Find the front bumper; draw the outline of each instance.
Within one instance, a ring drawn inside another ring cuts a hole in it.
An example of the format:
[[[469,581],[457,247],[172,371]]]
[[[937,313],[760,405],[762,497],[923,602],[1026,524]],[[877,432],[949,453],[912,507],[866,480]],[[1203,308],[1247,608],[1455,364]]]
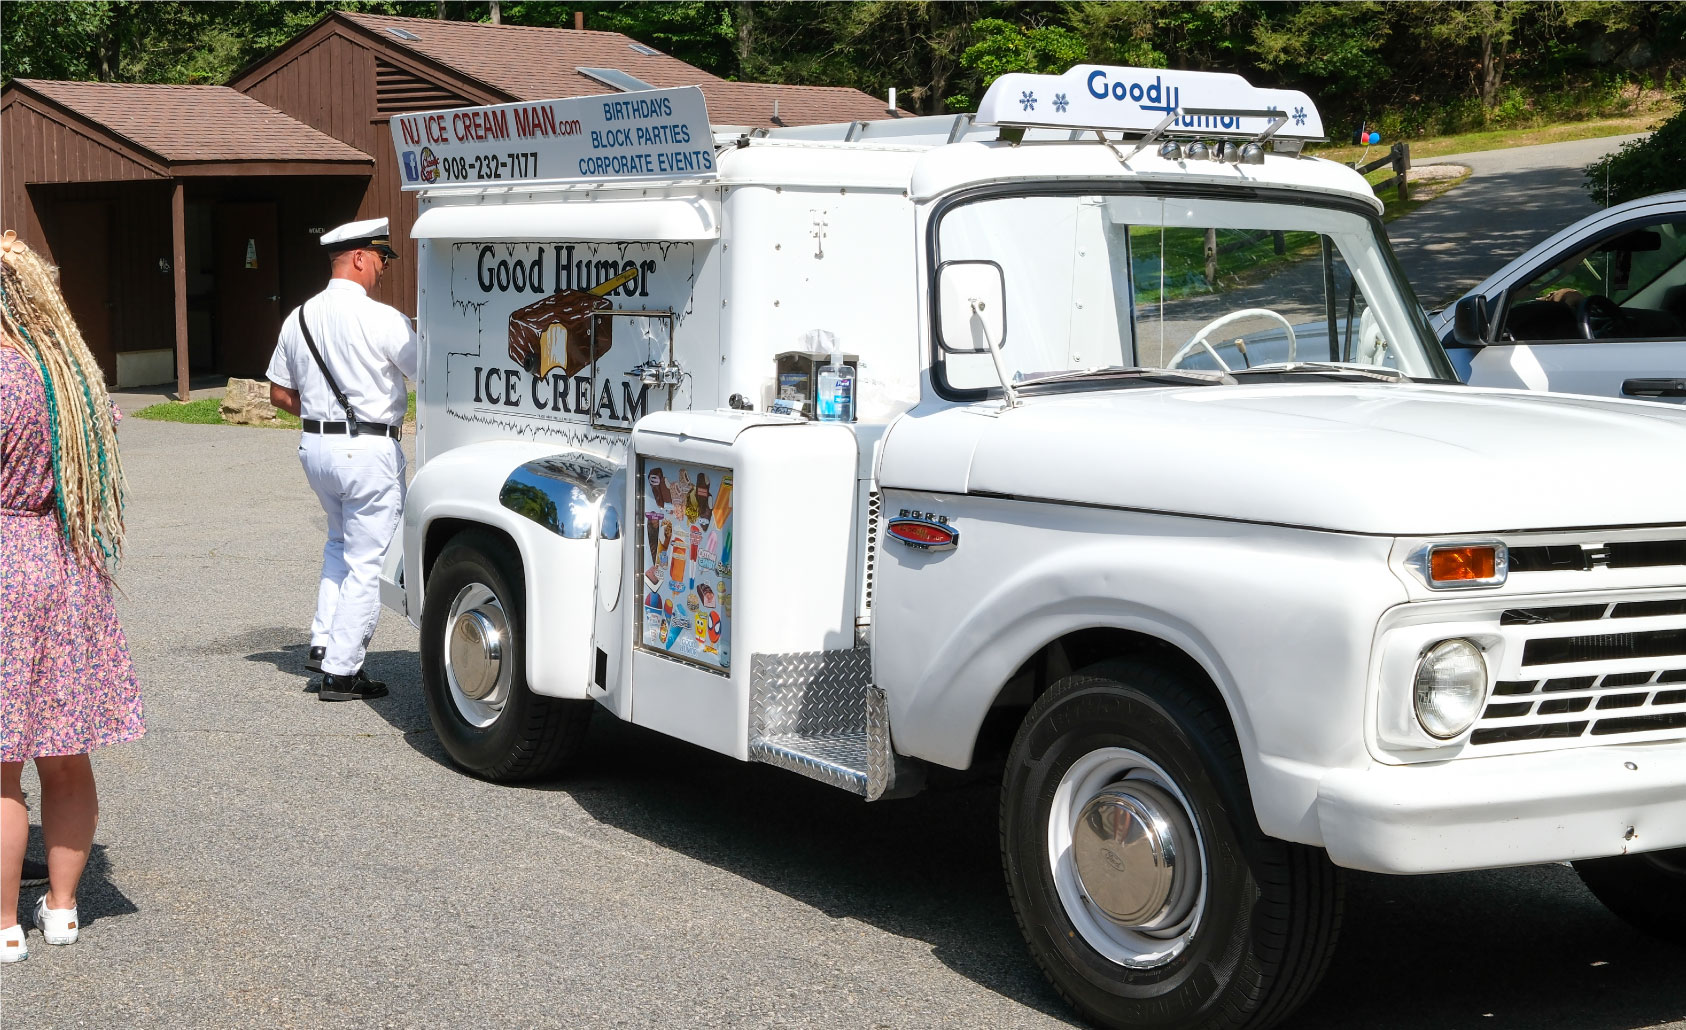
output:
[[[1440,763],[1329,771],[1319,782],[1316,807],[1325,848],[1336,865],[1383,873],[1450,872],[1602,857],[1686,846],[1686,741],[1455,760]]]

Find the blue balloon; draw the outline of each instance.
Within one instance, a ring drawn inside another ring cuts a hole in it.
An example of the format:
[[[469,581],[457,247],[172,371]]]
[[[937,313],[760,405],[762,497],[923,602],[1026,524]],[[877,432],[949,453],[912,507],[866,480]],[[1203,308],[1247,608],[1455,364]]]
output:
[[[1371,144],[1377,144],[1380,140],[1380,135],[1376,132],[1371,132],[1367,141]]]

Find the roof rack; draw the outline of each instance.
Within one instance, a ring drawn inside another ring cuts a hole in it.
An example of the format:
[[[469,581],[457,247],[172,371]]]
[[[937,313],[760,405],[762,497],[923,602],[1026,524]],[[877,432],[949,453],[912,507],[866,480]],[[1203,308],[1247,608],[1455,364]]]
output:
[[[889,142],[918,145],[938,145],[957,142],[965,138],[992,139],[995,135],[995,129],[977,127],[973,113],[962,114],[890,118],[797,126],[759,127],[749,130],[720,124],[714,127],[717,140],[726,142],[746,132],[752,138],[833,142]]]

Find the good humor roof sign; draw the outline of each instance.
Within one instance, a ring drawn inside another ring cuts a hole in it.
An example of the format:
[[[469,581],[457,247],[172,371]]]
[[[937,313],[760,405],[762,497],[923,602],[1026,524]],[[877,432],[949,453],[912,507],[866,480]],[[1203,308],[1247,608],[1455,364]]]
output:
[[[710,125],[702,93],[696,86],[671,89],[444,110],[392,117],[391,130],[405,191],[467,185],[713,178],[716,174]]]
[[[1171,130],[1203,131],[1231,135],[1263,134],[1273,119],[1255,115],[1265,111],[1279,112],[1286,121],[1275,137],[1318,141],[1325,138],[1321,118],[1310,98],[1301,91],[1257,88],[1236,74],[1090,65],[1078,65],[1062,75],[1005,74],[988,88],[978,111],[978,123],[1080,129],[1109,129],[1146,133],[1174,114]]]

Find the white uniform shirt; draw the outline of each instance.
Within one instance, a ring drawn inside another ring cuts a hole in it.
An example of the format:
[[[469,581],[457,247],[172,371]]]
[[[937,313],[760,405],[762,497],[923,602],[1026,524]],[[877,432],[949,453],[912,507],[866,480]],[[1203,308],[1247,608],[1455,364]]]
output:
[[[417,340],[408,318],[393,307],[369,298],[359,283],[337,278],[302,307],[317,348],[360,421],[399,425],[408,407],[405,377],[415,378],[417,362]],[[302,417],[327,421],[343,421],[346,417],[298,329],[298,316],[290,314],[285,320],[266,376],[271,383],[300,392]]]

